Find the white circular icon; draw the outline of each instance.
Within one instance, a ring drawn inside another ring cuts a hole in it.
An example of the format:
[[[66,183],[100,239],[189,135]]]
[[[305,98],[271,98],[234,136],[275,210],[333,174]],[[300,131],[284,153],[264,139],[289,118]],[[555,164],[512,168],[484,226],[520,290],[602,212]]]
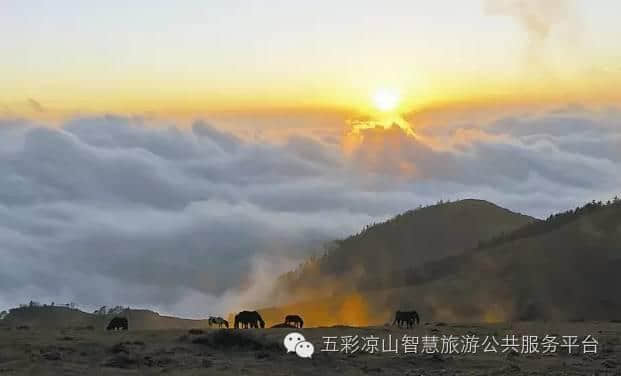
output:
[[[286,349],[287,349],[287,353],[296,351],[296,345],[301,342],[302,342],[306,341],[303,335],[297,332],[293,332],[288,334],[287,335],[284,339],[283,343]]]
[[[311,343],[307,341],[302,341],[297,344],[295,348],[295,351],[298,356],[302,358],[311,358],[313,353],[314,353],[314,345]]]

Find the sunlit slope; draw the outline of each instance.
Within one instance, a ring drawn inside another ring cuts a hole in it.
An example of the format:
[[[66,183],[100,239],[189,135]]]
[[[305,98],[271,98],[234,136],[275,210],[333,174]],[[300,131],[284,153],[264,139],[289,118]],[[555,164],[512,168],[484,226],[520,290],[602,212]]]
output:
[[[395,280],[399,271],[423,265],[424,263],[459,254],[478,245],[483,240],[488,240],[505,232],[509,232],[534,221],[534,218],[516,213],[482,200],[463,200],[455,202],[439,204],[406,212],[385,222],[368,227],[360,233],[334,243],[329,251],[321,257],[309,261],[296,270],[281,277],[279,287],[281,293],[287,292],[303,296],[352,291],[394,286],[404,281]]]

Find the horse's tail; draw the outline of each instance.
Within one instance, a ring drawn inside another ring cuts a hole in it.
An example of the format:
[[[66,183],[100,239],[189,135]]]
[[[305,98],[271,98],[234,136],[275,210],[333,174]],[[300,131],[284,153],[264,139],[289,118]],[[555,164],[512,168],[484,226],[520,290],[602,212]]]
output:
[[[397,311],[395,314],[395,318],[392,324],[393,326],[396,325],[400,317],[400,311]]]
[[[239,314],[237,314],[236,316],[235,314],[234,327],[236,329],[240,328],[239,327]]]
[[[300,318],[300,328],[302,328],[304,324],[304,322],[302,318]]]
[[[229,324],[227,320],[223,320],[223,322],[226,328],[229,328]]]

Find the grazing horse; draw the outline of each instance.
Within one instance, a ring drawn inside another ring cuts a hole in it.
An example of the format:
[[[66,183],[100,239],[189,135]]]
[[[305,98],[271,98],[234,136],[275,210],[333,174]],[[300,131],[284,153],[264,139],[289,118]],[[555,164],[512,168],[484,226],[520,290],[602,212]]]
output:
[[[210,316],[208,319],[208,323],[209,327],[211,327],[217,325],[218,325],[219,328],[223,328],[221,327],[224,326],[227,328],[229,328],[229,322],[220,317],[216,317]]]
[[[395,319],[392,325],[398,325],[399,327],[406,326],[408,329],[420,323],[420,319],[418,313],[415,311],[397,311],[395,315]]]
[[[109,323],[106,329],[109,330],[128,330],[128,322],[127,318],[121,317],[114,317]]]
[[[302,328],[304,323],[302,319],[299,315],[287,315],[285,318],[285,324],[289,324],[293,326],[298,328]]]
[[[257,311],[240,311],[235,317],[235,322],[234,326],[236,329],[240,327],[245,328],[260,328],[258,327],[265,328],[265,323]]]

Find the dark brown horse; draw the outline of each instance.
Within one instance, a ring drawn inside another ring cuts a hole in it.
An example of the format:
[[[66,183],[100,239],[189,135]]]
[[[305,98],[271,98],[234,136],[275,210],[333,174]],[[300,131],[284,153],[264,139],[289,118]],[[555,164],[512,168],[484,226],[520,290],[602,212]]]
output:
[[[420,317],[416,311],[397,311],[395,315],[395,319],[392,325],[397,325],[400,327],[404,326],[410,328],[420,323]]]
[[[114,317],[109,323],[106,329],[109,330],[128,330],[128,322],[127,318],[121,317]]]
[[[285,324],[288,324],[294,326],[292,327],[302,328],[304,323],[302,318],[298,315],[287,315],[285,318]]]
[[[239,329],[241,325],[242,328],[260,328],[258,327],[265,328],[265,323],[257,311],[241,311],[235,316],[235,320],[234,327]]]

